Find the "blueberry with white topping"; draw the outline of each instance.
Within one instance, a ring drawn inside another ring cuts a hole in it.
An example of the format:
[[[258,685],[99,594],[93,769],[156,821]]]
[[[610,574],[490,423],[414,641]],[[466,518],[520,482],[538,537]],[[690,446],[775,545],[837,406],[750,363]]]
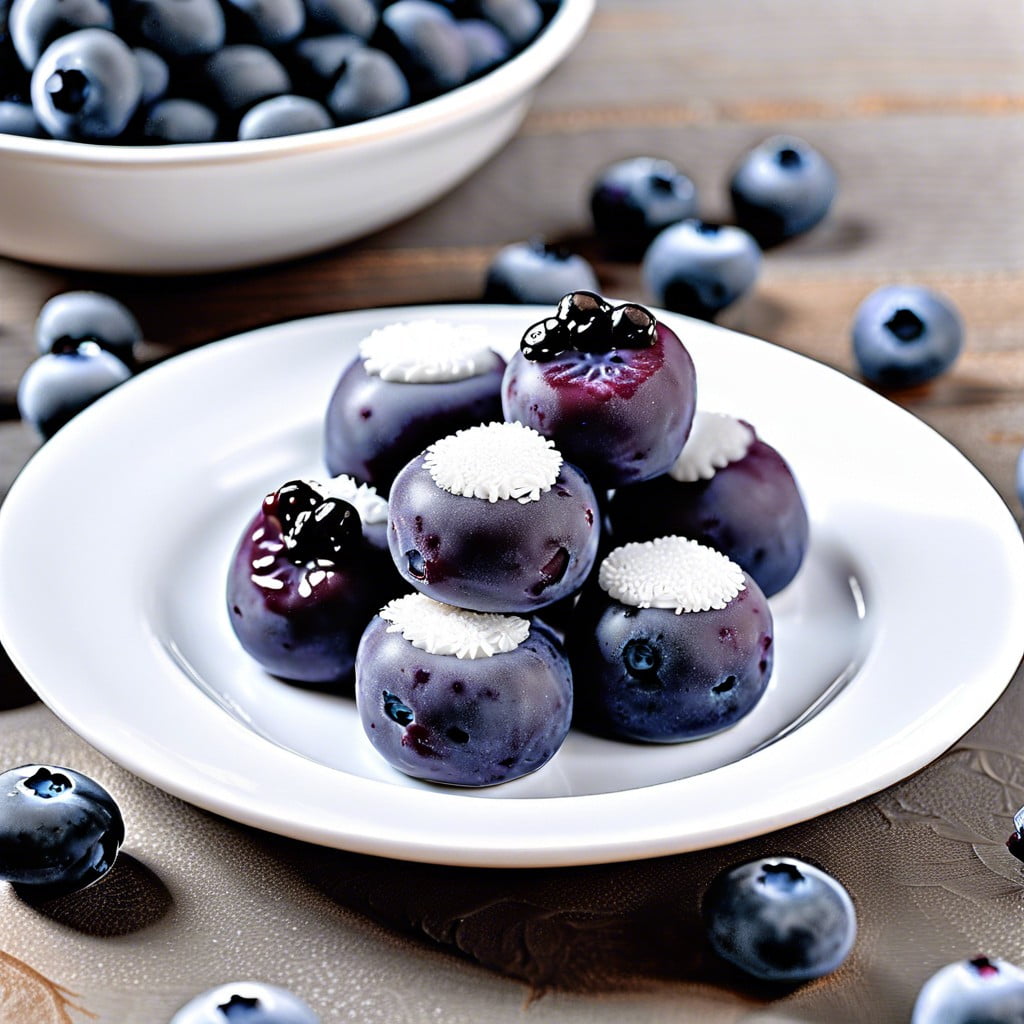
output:
[[[679,338],[642,306],[630,302],[616,308],[592,292],[575,292],[563,297],[553,315],[527,329],[518,352],[510,359],[501,388],[504,418],[524,423],[553,440],[566,459],[586,472],[596,486],[611,488],[657,476],[669,468],[688,436],[695,408],[696,384],[692,360]]]
[[[451,785],[479,787],[506,782],[537,770],[552,759],[569,732],[572,704],[572,686],[568,663],[555,635],[546,624],[512,615],[477,613],[442,604],[418,593],[391,602],[370,623],[360,643],[356,666],[356,700],[363,728],[372,745],[395,768],[413,777]]]
[[[853,348],[858,367],[866,379],[884,388],[901,388],[922,384],[935,378],[950,368],[962,351],[964,336],[962,320],[954,305],[945,297],[926,287],[910,284],[897,284],[879,288],[862,301],[855,314],[852,330]]]
[[[608,517],[614,542],[643,541],[670,534],[683,535],[722,552],[750,574],[769,598],[793,581],[804,561],[809,540],[809,522],[806,506],[792,471],[777,450],[760,439],[750,424],[727,415],[698,411],[688,440],[668,472],[653,479],[618,489],[608,502]]]
[[[27,896],[37,900],[53,898],[85,888],[104,877],[112,866],[125,837],[124,821],[116,802],[106,790],[92,779],[72,769],[53,765],[29,764],[0,773],[0,880],[14,883]]]
[[[759,275],[763,253],[750,233],[738,227],[715,225],[691,218],[670,226],[657,235],[644,255],[642,273],[646,285],[658,304],[675,312],[703,319],[711,319],[750,290]]]
[[[319,1024],[320,1019],[307,1004],[287,989],[258,981],[238,981],[218,986],[195,997],[177,1011],[169,1024]]]
[[[566,645],[575,681],[576,724],[587,731],[619,739],[665,743],[697,739],[729,728],[752,710],[765,692],[773,666],[773,623],[767,600],[752,579],[722,554],[685,538],[671,536],[615,548],[600,564],[596,582],[591,578],[572,613],[566,633]]]
[[[625,259],[639,258],[658,233],[670,225],[697,216],[697,193],[694,183],[669,160],[642,156],[618,161],[604,170],[591,188],[590,207],[596,233],[613,255]]]
[[[1011,962],[979,955],[971,959],[948,964],[930,977],[921,988],[914,1005],[910,1024],[1017,1024],[1024,1019],[1024,972]]]
[[[792,857],[767,857],[729,868],[714,879],[705,896],[703,910],[709,940],[718,955],[751,976],[769,982],[795,984],[812,980],[836,971],[850,953],[856,937],[856,913],[846,889],[831,875],[812,865]]]
[[[837,188],[836,174],[828,161],[813,147],[801,139],[779,134],[764,141],[743,156],[732,173],[729,188],[737,223],[751,234],[764,249],[811,230],[825,217],[833,202]]]
[[[227,582],[226,603],[232,627],[243,648],[272,675],[312,687],[342,691],[351,685],[356,648],[363,628],[380,606],[403,589],[386,552],[364,532],[350,480],[335,493],[330,483],[292,479],[265,497],[262,508],[244,530],[232,559]]]
[[[410,586],[439,601],[476,611],[529,612],[549,605],[578,589],[593,566],[600,533],[595,494],[583,473],[565,461],[549,440],[519,423],[492,423],[463,430],[436,442],[401,470],[392,487],[389,505],[389,546],[397,569]]]
[[[483,297],[486,302],[521,304],[554,305],[567,293],[581,291],[597,291],[598,281],[593,268],[585,258],[560,246],[550,245],[538,238],[506,245],[496,253],[487,269]]]

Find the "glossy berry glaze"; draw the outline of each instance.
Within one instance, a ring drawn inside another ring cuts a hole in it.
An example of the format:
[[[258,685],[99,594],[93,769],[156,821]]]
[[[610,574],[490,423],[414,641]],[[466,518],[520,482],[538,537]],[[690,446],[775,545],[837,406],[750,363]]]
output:
[[[420,651],[398,633],[387,631],[388,623],[376,616],[363,635],[356,664],[356,699],[363,727],[371,743],[390,764],[412,777],[459,786],[484,786],[509,781],[534,771],[549,761],[567,736],[571,720],[573,693],[568,663],[554,633],[545,624],[532,620],[529,637],[514,650],[472,660]]]
[[[749,576],[743,577],[746,587],[723,609],[678,614],[669,608],[637,608],[615,601],[596,586],[588,587],[573,611],[566,634],[566,646],[575,682],[575,725],[589,732],[614,738],[648,742],[677,742],[709,736],[733,725],[755,707],[769,682],[773,664],[773,623],[766,598]]]
[[[495,502],[450,493],[435,485],[422,454],[408,464],[394,481],[389,504],[389,547],[398,572],[412,587],[434,599],[466,609],[487,612],[529,612],[550,605],[578,589],[594,564],[600,535],[600,525],[595,496],[585,476],[574,467],[564,462],[555,484],[536,501],[521,503],[511,498]]]
[[[505,419],[520,421],[553,440],[566,459],[587,473],[595,487],[610,488],[647,479],[667,471],[688,436],[695,409],[696,385],[693,361],[678,337],[641,307],[632,304],[614,309],[595,295],[583,292],[564,297],[555,315],[530,328],[508,366],[502,386],[502,402]]]
[[[303,481],[291,481],[266,497],[262,508],[245,529],[232,560],[227,583],[227,606],[233,629],[244,649],[272,675],[310,686],[343,690],[351,686],[356,647],[363,630],[376,611],[403,589],[387,554],[364,538],[356,509],[344,500],[327,498]]]
[[[408,383],[385,380],[366,371],[363,361],[357,357],[344,371],[329,402],[325,426],[325,462],[332,475],[347,474],[373,485],[383,494],[387,493],[398,471],[437,439],[476,424],[501,418],[500,392],[505,363],[499,359],[496,366],[478,375],[458,380],[434,383]]]
[[[755,437],[745,457],[717,470],[712,478],[682,482],[667,474],[636,485],[618,489],[608,502],[608,516],[615,544],[641,541],[672,534],[688,537],[722,552],[743,568],[769,597],[779,592],[793,580],[804,560],[809,538],[809,522],[804,502],[789,466],[774,448]]]

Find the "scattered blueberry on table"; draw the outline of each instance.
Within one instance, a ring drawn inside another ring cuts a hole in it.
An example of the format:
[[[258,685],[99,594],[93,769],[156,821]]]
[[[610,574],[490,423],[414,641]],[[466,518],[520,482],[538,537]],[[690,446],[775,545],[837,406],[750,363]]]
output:
[[[36,319],[34,331],[39,354],[75,350],[81,342],[90,341],[117,356],[129,367],[136,366],[136,347],[143,341],[143,332],[133,313],[120,301],[109,295],[94,291],[77,290],[59,293],[44,303]]]
[[[756,241],[748,232],[736,226],[710,224],[697,219],[689,219],[670,226],[658,234],[645,253],[642,268],[644,282],[657,304],[677,313],[710,320],[741,297],[753,286],[761,270],[762,252]]]
[[[589,201],[595,232],[612,255],[624,259],[639,259],[658,233],[671,225],[698,216],[696,188],[692,180],[667,159],[639,156],[619,161],[604,169],[592,186]]]
[[[599,291],[598,279],[592,265],[583,257],[560,246],[547,244],[540,237],[506,245],[495,254],[486,272],[483,301],[499,303],[553,305],[567,293],[577,291]]]
[[[914,1005],[910,1024],[1017,1024],[1024,1019],[1024,971],[1013,964],[999,959],[981,956],[946,965],[929,978],[921,988]]]
[[[912,284],[894,284],[879,288],[864,299],[856,311],[852,327],[853,350],[858,367],[866,379],[883,388],[903,388],[925,383],[948,370],[960,354],[964,343],[964,329],[958,310],[946,297],[926,287]]]
[[[0,879],[13,883],[27,896],[37,899],[50,899],[85,888],[104,877],[112,866],[125,836],[124,820],[112,796],[94,780],[69,768],[38,764],[28,764],[0,773]]]
[[[198,995],[177,1011],[168,1024],[319,1024],[319,1018],[307,1004],[285,988],[257,981],[239,981],[218,986]]]
[[[748,974],[765,981],[790,984],[809,981],[835,971],[851,952],[856,936],[856,918],[853,904],[845,888],[834,878],[817,867],[791,857],[766,857],[727,869],[714,879],[706,894],[703,908],[709,942],[719,955]]]
[[[836,173],[826,159],[813,147],[801,139],[787,135],[778,135],[765,140],[742,157],[730,178],[729,189],[737,224],[749,232],[764,249],[810,230],[826,216],[833,202],[837,189]]]

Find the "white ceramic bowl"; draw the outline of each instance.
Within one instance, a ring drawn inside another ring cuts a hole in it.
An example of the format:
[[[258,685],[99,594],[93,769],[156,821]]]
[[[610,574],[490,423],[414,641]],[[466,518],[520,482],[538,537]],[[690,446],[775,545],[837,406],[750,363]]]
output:
[[[526,112],[536,86],[579,41],[593,12],[594,0],[565,0],[544,33],[516,57],[479,80],[430,101],[355,125],[284,138],[159,147],[117,147],[0,135],[0,254],[56,266],[104,271],[158,274],[208,272],[264,264],[321,250],[366,235],[427,205],[469,175],[514,134]]]

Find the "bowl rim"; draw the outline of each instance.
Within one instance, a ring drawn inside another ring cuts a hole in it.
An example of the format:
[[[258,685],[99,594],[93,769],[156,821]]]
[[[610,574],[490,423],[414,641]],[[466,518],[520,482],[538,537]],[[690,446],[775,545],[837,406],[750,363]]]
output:
[[[263,139],[178,144],[163,146],[121,146],[0,134],[0,156],[101,167],[140,165],[149,166],[238,163],[279,158],[285,154],[341,149],[433,132],[440,124],[462,121],[532,89],[567,55],[581,38],[593,14],[596,0],[562,0],[551,20],[531,43],[509,60],[479,78],[436,97],[393,112],[348,125],[301,134]]]

